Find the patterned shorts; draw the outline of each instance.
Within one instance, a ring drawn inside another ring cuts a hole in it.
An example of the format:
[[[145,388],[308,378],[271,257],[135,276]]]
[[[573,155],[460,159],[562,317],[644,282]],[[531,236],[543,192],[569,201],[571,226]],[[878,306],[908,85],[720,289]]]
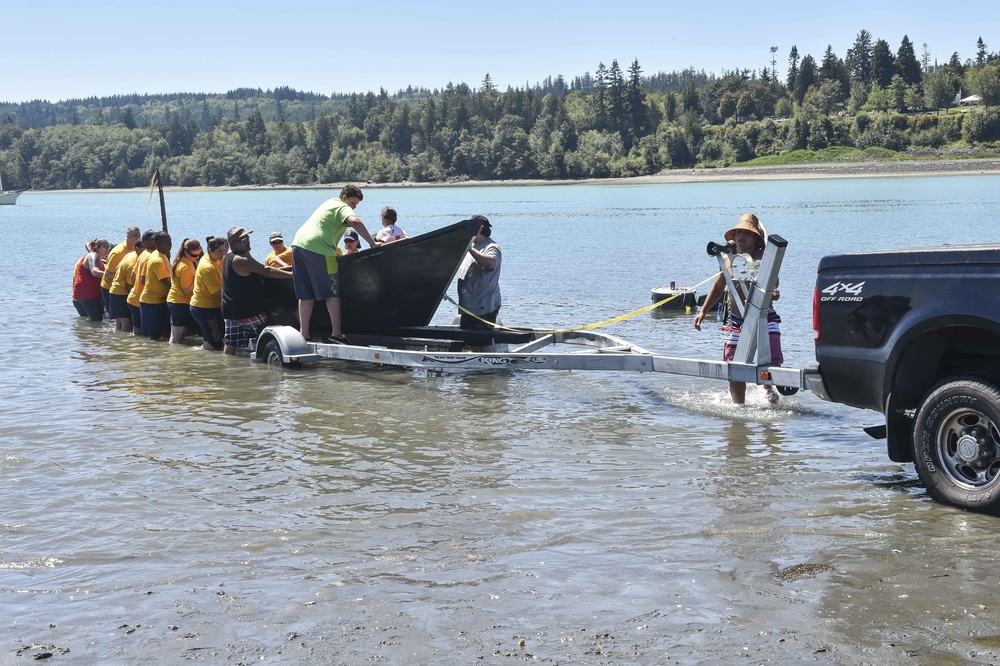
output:
[[[230,319],[225,319],[225,343],[232,346],[245,349],[250,347],[250,341],[254,340],[258,337],[261,330],[266,326],[268,319],[267,314],[263,312],[252,317],[234,320]]]
[[[767,322],[768,335],[771,358],[771,365],[781,365],[784,361],[781,346],[780,318],[772,308],[768,311]],[[734,359],[744,321],[731,314],[729,318],[722,328],[725,342],[723,358],[726,362]]]

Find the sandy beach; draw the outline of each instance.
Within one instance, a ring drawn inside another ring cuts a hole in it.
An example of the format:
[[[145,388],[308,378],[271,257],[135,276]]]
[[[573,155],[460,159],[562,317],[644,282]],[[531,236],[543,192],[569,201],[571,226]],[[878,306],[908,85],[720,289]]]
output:
[[[855,178],[1000,174],[1000,157],[984,158],[818,163],[770,166],[680,169],[663,171],[653,175],[622,178],[544,180],[536,179],[473,181],[359,183],[363,188],[420,187],[479,187],[523,185],[624,184],[677,183],[728,181],[798,180],[840,178]],[[295,185],[249,185],[230,187],[187,187],[165,186],[164,191],[204,191],[298,189],[339,189],[344,183]],[[111,190],[95,189],[63,190],[33,190],[32,192],[72,193],[120,191],[149,191],[148,187]]]

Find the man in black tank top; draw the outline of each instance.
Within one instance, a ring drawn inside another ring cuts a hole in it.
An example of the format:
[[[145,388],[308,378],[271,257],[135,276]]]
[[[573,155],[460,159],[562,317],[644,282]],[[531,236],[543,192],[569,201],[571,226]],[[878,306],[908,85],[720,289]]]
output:
[[[225,323],[224,353],[234,355],[238,347],[249,348],[250,340],[255,339],[266,324],[268,319],[264,302],[263,278],[292,279],[291,267],[277,268],[260,264],[250,254],[250,232],[242,227],[234,227],[228,231],[228,239],[231,251],[223,259],[222,313]]]

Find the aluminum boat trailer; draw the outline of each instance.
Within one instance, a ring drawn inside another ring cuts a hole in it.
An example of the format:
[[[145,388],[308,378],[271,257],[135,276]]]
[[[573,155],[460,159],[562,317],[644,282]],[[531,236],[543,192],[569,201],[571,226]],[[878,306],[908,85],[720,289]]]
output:
[[[761,262],[753,262],[748,256],[735,254],[735,244],[709,243],[708,254],[717,257],[730,288],[749,295],[745,304],[736,306],[746,321],[732,362],[659,355],[613,335],[590,331],[557,332],[508,330],[476,331],[450,326],[429,326],[382,330],[368,333],[350,333],[351,344],[331,344],[305,341],[297,329],[289,326],[269,326],[263,330],[250,351],[251,357],[279,368],[332,360],[423,370],[434,374],[461,371],[493,371],[501,369],[584,370],[654,372],[773,386],[787,396],[801,390],[823,391],[818,368],[797,369],[771,366],[766,316],[787,242],[779,236],[771,235]],[[488,346],[491,351],[464,351],[466,346]],[[727,264],[732,266],[732,277],[726,269]]]

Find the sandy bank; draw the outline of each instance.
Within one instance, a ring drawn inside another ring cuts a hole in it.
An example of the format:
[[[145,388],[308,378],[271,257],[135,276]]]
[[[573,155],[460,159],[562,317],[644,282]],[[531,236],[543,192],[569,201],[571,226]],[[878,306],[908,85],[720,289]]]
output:
[[[794,180],[842,178],[905,177],[956,175],[1000,174],[1000,158],[970,158],[965,159],[816,163],[770,166],[681,169],[664,171],[654,175],[623,178],[543,180],[537,179],[421,183],[414,182],[372,183],[358,183],[364,188],[422,187],[482,187],[539,185],[682,183],[728,181]],[[338,190],[344,183],[331,184],[289,185],[251,185],[231,187],[164,187],[165,191],[299,190]],[[45,191],[55,193],[116,192],[149,192],[147,187],[113,190],[91,189]]]

